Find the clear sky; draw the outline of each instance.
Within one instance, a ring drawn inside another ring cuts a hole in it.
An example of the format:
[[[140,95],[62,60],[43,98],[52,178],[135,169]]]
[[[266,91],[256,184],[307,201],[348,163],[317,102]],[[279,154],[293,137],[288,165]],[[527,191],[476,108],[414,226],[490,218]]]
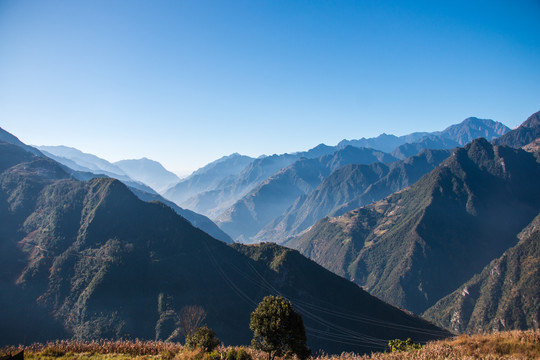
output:
[[[0,126],[30,145],[68,145],[113,161],[144,156],[157,160],[176,173],[192,170],[233,151],[253,156],[304,150],[323,142],[332,146],[344,138],[372,137],[384,132],[400,135],[415,131],[441,130],[470,116],[494,119],[514,128],[540,107],[540,0],[496,1],[399,1],[191,0],[91,0],[85,1],[1,0],[0,5]]]

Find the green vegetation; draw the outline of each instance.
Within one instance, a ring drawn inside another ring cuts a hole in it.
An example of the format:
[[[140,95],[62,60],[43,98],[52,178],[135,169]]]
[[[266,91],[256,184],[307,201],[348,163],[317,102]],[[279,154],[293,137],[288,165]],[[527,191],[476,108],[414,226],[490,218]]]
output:
[[[238,348],[231,347],[225,354],[224,360],[251,360],[251,356],[246,350],[243,346]]]
[[[414,343],[411,338],[407,338],[406,340],[402,340],[398,339],[392,340],[389,341],[388,345],[391,349],[392,352],[398,352],[409,351],[422,348],[422,345],[418,343]]]
[[[337,217],[323,219],[301,236],[287,243],[326,268],[353,281],[374,295],[396,306],[421,314],[443,297],[453,292],[517,242],[516,235],[540,212],[540,188],[536,182],[540,177],[540,165],[531,153],[506,147],[494,147],[484,139],[478,139],[459,149],[441,165],[411,186],[384,199]],[[525,329],[527,325],[520,325],[518,329]]]
[[[205,326],[199,328],[192,334],[186,336],[186,340],[185,344],[187,348],[192,349],[199,348],[207,352],[212,352],[221,342],[217,337],[214,331],[207,327]]]
[[[435,359],[468,360],[472,359],[507,360],[531,360],[540,358],[540,330],[500,332],[490,334],[462,335],[451,339],[429,342],[419,349],[409,349],[397,352],[381,352],[364,355],[352,353],[342,353],[338,355],[332,355],[320,354],[312,360],[420,360]],[[143,360],[215,360],[219,359],[230,360],[267,360],[267,353],[250,348],[236,347],[219,347],[212,354],[188,349],[176,343],[129,341],[105,341],[86,343],[68,341],[43,344],[35,344],[24,347],[25,353],[25,358],[31,360],[126,360],[130,359]],[[0,348],[0,354],[13,353],[20,351],[23,347]]]
[[[519,328],[534,328],[537,324],[540,306],[540,214],[519,235],[520,240],[518,244],[505,252],[501,257],[494,260],[480,273],[476,275],[455,291],[442,299],[424,313],[426,318],[446,328],[459,333],[472,333],[497,330],[501,331]]]
[[[281,357],[283,356],[288,357],[295,355],[301,360],[308,358],[312,354],[306,345],[306,338],[304,325],[301,317],[293,308],[291,303],[282,297],[266,296],[251,315],[250,328],[254,334],[252,345],[255,349],[264,351],[268,353],[268,359],[273,360],[276,356]]]

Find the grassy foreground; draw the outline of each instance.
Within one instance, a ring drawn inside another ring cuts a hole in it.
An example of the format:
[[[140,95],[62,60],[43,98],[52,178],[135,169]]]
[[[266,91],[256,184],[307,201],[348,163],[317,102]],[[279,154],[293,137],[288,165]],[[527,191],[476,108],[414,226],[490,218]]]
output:
[[[339,355],[317,354],[313,360],[397,360],[406,359],[417,360],[440,359],[464,360],[475,359],[540,359],[540,331],[529,330],[493,333],[493,334],[464,335],[445,340],[430,342],[420,349],[393,353],[374,353],[370,355],[359,355],[352,353],[343,353]],[[61,341],[44,344],[35,344],[24,347],[26,359],[61,360],[122,360],[126,359],[153,360],[230,360],[231,349],[239,349],[230,347],[220,347],[217,351],[206,354],[197,350],[190,350],[179,344],[153,341],[103,341],[86,343],[74,341]],[[268,356],[264,353],[245,348],[252,360],[266,360]],[[14,353],[24,348],[20,347],[8,347],[0,350],[0,354]]]

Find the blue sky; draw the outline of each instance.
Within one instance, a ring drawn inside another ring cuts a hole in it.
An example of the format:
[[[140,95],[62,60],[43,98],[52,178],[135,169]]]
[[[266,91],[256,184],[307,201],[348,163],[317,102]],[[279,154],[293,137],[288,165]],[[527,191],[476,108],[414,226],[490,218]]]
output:
[[[400,135],[415,131],[441,130],[470,116],[494,119],[514,128],[540,108],[540,1],[304,1],[282,0],[263,1],[151,0],[31,1],[4,0],[0,2],[0,126],[31,145],[69,145],[112,161],[145,156],[159,161],[174,172],[187,172],[228,153],[237,152],[253,156],[305,150],[322,142],[333,145],[345,138],[373,137],[383,132]]]

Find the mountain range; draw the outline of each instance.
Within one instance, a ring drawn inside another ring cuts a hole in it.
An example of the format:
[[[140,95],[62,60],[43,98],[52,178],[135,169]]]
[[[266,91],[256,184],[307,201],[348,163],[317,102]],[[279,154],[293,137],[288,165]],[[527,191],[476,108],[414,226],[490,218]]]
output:
[[[475,139],[481,137],[491,140],[501,136],[510,131],[510,129],[501,123],[488,119],[481,119],[474,117],[470,117],[458,124],[452,125],[441,131],[429,132],[417,132],[402,136],[389,135],[384,133],[377,137],[373,138],[364,138],[356,140],[342,140],[337,147],[343,147],[349,145],[360,147],[367,147],[390,153],[405,144],[423,143],[428,139],[434,143],[444,144],[445,141],[463,146]],[[416,154],[410,154],[405,156],[407,157]],[[442,149],[438,147],[431,149]]]
[[[383,198],[390,194],[414,183],[422,176],[432,170],[452,153],[448,150],[425,150],[419,154],[407,159],[386,164],[378,162],[369,165],[355,164],[346,165],[339,168],[326,177],[319,186],[310,193],[299,197],[287,211],[269,223],[254,237],[254,241],[272,241],[283,242],[307,229],[319,220],[326,216],[336,216]]]
[[[350,279],[378,297],[395,305],[420,314],[479,272],[490,262],[516,243],[516,235],[540,212],[540,188],[536,185],[540,174],[540,166],[533,155],[523,150],[494,146],[481,138],[454,152],[451,157],[411,186],[384,199],[336,217],[323,219],[304,234],[286,243],[338,274]]]
[[[157,194],[151,187],[139,181],[135,181],[127,175],[117,166],[107,161],[92,154],[85,153],[77,149],[64,146],[37,146],[41,153],[75,171],[102,176],[106,176],[120,180],[127,185],[149,193]]]
[[[216,223],[237,241],[246,242],[262,228],[292,205],[297,198],[312,191],[329,175],[335,170],[350,163],[365,164],[384,162],[390,162],[396,160],[391,155],[371,149],[348,146],[335,152],[315,158],[307,158],[303,157],[287,167],[282,169],[265,180],[216,218]]]
[[[54,155],[44,150],[41,151],[31,146],[23,144],[18,138],[11,134],[0,128],[0,135],[5,143],[11,144],[23,149],[27,152],[36,156],[49,158],[54,160],[61,159],[62,161],[58,162],[66,173],[72,178],[83,181],[89,180],[95,177],[106,177],[106,170],[101,171],[99,166],[102,165],[110,169],[114,169],[114,165],[93,155],[83,153],[77,149],[64,147],[45,147],[53,151],[59,151],[64,155],[75,158],[82,157],[84,160],[80,162],[93,163],[92,170],[86,167],[76,164],[74,160]],[[134,181],[125,175],[113,174],[113,177],[123,179],[122,182],[128,186],[131,191],[141,199],[147,201],[158,201],[166,204],[172,208],[175,212],[184,217],[194,226],[201,229],[211,235],[215,238],[227,243],[232,242],[232,239],[220,229],[211,220],[204,216],[189,210],[182,208],[158,195],[157,193],[144,184]]]
[[[186,305],[200,305],[208,312],[207,323],[227,345],[249,343],[249,314],[266,294],[280,294],[289,298],[305,320],[310,347],[330,352],[352,351],[367,352],[385,348],[388,339],[412,337],[418,342],[450,334],[423,320],[417,314],[455,333],[538,327],[540,288],[538,265],[540,190],[539,111],[513,130],[491,120],[469,118],[442,131],[415,133],[400,137],[385,134],[373,139],[344,140],[334,147],[321,144],[308,151],[255,158],[235,154],[219,159],[179,181],[157,163],[145,159],[105,164],[72,148],[38,150],[22,143],[14,136],[0,129],[0,258],[4,265],[0,275],[0,315],[6,325],[1,328],[0,337],[6,344],[20,341],[23,333],[36,340],[72,337],[79,339],[134,337],[165,340],[174,330],[175,316]],[[255,245],[230,244],[232,240],[259,243]],[[278,242],[295,250],[264,241]]]
[[[321,144],[307,151],[281,155],[263,156],[257,159],[251,159],[235,154],[218,160],[202,168],[164,193],[165,197],[181,206],[205,215],[214,220],[221,217],[223,225],[229,228],[228,213],[233,211],[232,207],[238,202],[242,203],[251,196],[250,192],[260,185],[270,177],[302,158],[313,159],[326,155],[332,154],[348,146],[363,148],[369,148],[387,153],[394,152],[394,158],[403,159],[415,155],[425,149],[449,149],[465,144],[480,136],[484,136],[490,140],[510,130],[502,124],[494,121],[475,118],[468,118],[459,124],[453,125],[442,131],[429,133],[425,132],[411,134],[399,137],[392,135],[383,134],[375,138],[355,140],[343,140],[336,146]],[[221,175],[216,176],[215,172],[211,171],[217,164],[227,171]],[[232,237],[250,238],[248,234],[243,233]],[[406,146],[400,147],[405,144],[411,144]]]
[[[350,164],[369,164],[373,162],[388,163],[415,155],[426,149],[452,149],[483,135],[490,140],[510,130],[505,126],[491,120],[468,118],[459,124],[451,126],[441,132],[429,133],[416,133],[396,139],[414,141],[397,147],[391,155],[368,148],[356,147],[363,141],[354,141],[355,146],[346,145],[342,141],[337,148],[325,147],[326,152],[335,151],[318,158],[296,160],[294,163],[282,169],[262,182],[228,208],[218,215],[206,213],[226,232],[236,241],[245,242],[271,241],[280,242],[312,225],[315,221],[329,214],[324,207],[312,208],[296,209],[310,193],[334,171],[342,166]],[[431,158],[435,161],[435,165],[422,166],[422,161],[411,160],[407,170],[403,169],[403,164],[392,165],[392,172],[385,181],[375,177],[371,177],[373,183],[381,180],[367,191],[362,199],[343,198],[344,202],[334,205],[329,211],[341,205],[348,209],[352,209],[382,198],[414,182],[441,162]],[[351,193],[364,191],[371,184],[367,178],[357,187],[350,183]],[[382,140],[390,137],[384,136],[374,139],[364,139],[363,143],[382,146]],[[378,155],[377,160],[353,153],[361,151],[353,149],[362,149],[363,153],[371,152]],[[300,218],[305,217],[302,225],[295,224],[294,215],[295,210],[301,211]],[[338,192],[342,183],[334,180],[335,190],[328,189],[329,194]],[[189,208],[191,204],[183,204]],[[332,160],[339,157],[340,161]],[[341,173],[337,177],[345,175]]]
[[[15,145],[0,141],[0,260],[3,264],[0,274],[0,315],[3,320],[0,337],[2,344],[70,337],[83,340],[113,338],[166,339],[174,329],[175,314],[187,305],[198,305],[206,310],[208,324],[226,344],[246,344],[250,341],[249,314],[266,294],[281,294],[290,299],[305,320],[309,346],[329,352],[351,351],[368,352],[387,347],[387,338],[413,337],[417,342],[450,335],[420,318],[404,312],[373,297],[354,284],[326,270],[295,251],[271,244],[229,246],[198,229],[161,202],[143,202],[119,180],[97,176],[87,181],[76,180],[62,165],[47,157],[38,157]]]

